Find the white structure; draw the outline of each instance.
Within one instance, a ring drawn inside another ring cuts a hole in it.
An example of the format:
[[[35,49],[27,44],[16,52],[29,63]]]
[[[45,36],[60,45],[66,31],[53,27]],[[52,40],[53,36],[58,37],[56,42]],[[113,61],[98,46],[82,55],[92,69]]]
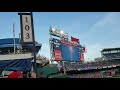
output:
[[[0,60],[12,60],[21,59],[25,59],[32,58],[33,57],[31,53],[26,53],[28,54],[12,54],[4,55],[0,55]]]

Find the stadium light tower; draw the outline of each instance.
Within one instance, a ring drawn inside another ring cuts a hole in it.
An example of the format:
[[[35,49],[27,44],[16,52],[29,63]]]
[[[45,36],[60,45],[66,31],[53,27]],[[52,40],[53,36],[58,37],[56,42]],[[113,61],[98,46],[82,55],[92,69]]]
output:
[[[56,29],[52,27],[52,28],[53,33]]]
[[[64,31],[60,31],[61,34],[64,34]]]

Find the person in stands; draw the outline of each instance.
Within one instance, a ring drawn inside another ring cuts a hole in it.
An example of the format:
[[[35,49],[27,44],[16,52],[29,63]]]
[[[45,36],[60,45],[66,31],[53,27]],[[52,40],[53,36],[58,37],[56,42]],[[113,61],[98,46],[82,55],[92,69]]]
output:
[[[23,71],[23,78],[29,78],[29,72]]]
[[[58,72],[61,73],[62,73],[63,68],[62,65],[61,66],[59,61],[57,66],[58,68]]]
[[[36,78],[36,73],[32,71],[31,73],[31,77],[29,78]]]
[[[39,74],[39,78],[44,78],[44,72],[42,72]]]
[[[23,74],[19,71],[14,71],[8,75],[8,78],[23,78]]]

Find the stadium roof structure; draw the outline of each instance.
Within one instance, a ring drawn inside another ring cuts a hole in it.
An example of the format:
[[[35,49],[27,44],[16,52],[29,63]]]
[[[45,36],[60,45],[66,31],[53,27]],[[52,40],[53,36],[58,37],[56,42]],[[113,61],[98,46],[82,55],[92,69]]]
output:
[[[13,39],[14,40],[13,38],[3,38],[5,39],[0,39],[0,45],[9,44],[13,44],[14,43]],[[19,44],[19,38],[15,38],[15,43],[18,44]]]
[[[7,38],[3,39],[0,39],[0,48],[13,48],[14,46],[14,38]],[[20,38],[15,38],[15,46],[19,46],[20,45],[25,46],[32,49],[33,44],[22,44],[19,39]],[[35,45],[37,49],[36,50],[37,52],[41,49],[42,45],[43,44],[41,44],[36,41],[35,40]]]
[[[102,52],[111,51],[116,50],[120,50],[120,48],[106,48],[101,51]]]
[[[0,39],[0,49],[2,50],[3,48],[3,51],[0,52],[4,52],[1,54],[0,55],[0,60],[1,58],[0,63],[0,70],[13,71],[17,70],[22,71],[29,71],[31,70],[32,62],[30,62],[34,59],[30,58],[32,57],[28,58],[24,57],[26,56],[21,56],[22,54],[27,55],[23,53],[17,54],[10,54],[12,53],[8,54],[8,53],[3,54],[5,52],[4,49],[8,49],[9,47],[9,49],[14,47],[14,38],[3,38],[5,39]],[[19,39],[20,38],[15,38],[15,46],[19,46],[20,45],[27,50],[31,49],[32,51],[33,47],[33,44],[22,44]],[[35,42],[36,50],[37,54],[40,49],[41,49],[42,45],[43,44],[41,44],[36,41]],[[3,56],[6,57],[4,60]],[[29,54],[28,52],[25,53]],[[20,58],[18,58],[19,55]],[[12,58],[11,60],[9,59]],[[16,58],[17,57],[17,60]]]
[[[7,38],[3,39],[0,39],[0,45],[8,45],[6,44],[10,45],[8,44],[14,44],[14,39],[12,38]],[[21,41],[20,43],[19,38],[15,38],[15,44],[21,44]],[[41,46],[43,44],[41,44],[36,41],[35,42],[36,47],[37,46]]]

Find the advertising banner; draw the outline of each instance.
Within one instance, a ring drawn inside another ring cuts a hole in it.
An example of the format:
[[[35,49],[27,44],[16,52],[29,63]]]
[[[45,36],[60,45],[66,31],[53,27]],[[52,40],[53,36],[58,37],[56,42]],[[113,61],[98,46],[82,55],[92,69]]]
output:
[[[80,55],[80,60],[84,60],[84,54],[82,52]]]
[[[61,50],[61,45],[59,44],[53,44],[53,49]]]
[[[62,61],[62,55],[61,50],[54,50],[54,56],[56,61]]]
[[[53,38],[52,41],[55,43],[60,43],[60,40],[58,39]]]

